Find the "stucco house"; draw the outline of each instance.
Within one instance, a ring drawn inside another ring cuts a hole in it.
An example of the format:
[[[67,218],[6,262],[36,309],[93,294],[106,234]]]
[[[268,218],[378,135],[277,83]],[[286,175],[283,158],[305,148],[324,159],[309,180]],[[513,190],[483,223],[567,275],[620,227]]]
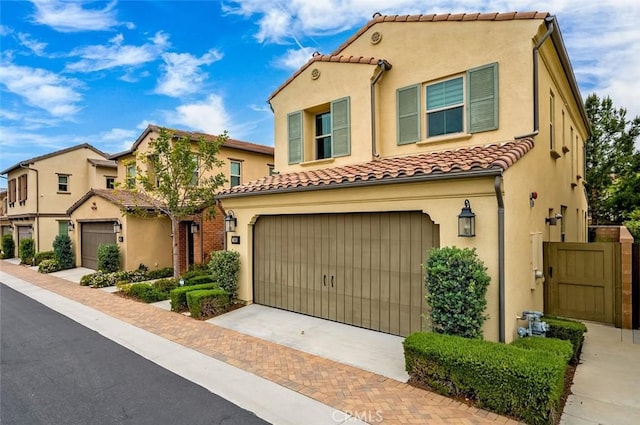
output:
[[[66,211],[76,200],[91,188],[105,188],[114,182],[116,171],[116,163],[108,159],[108,155],[90,145],[85,143],[22,161],[0,172],[7,177],[7,203],[6,218],[11,226],[10,231],[16,243],[16,256],[18,252],[19,242],[25,238],[34,238],[36,252],[51,250],[54,238],[59,234],[67,234],[69,226],[69,217]]]
[[[171,221],[154,207],[156,201],[147,197],[136,188],[136,166],[146,168],[146,163],[136,163],[138,156],[148,151],[150,142],[160,134],[160,127],[150,124],[133,143],[129,150],[112,155],[110,159],[117,163],[117,179],[114,190],[90,190],[68,209],[73,224],[79,229],[74,236],[77,264],[94,269],[97,263],[96,248],[101,243],[118,243],[122,257],[121,267],[126,270],[132,270],[143,264],[149,268],[172,267],[171,230]],[[191,264],[207,262],[212,251],[224,249],[224,211],[216,205],[215,217],[211,219],[199,214],[182,221],[179,226],[178,246],[180,271],[186,271]],[[265,146],[232,139],[228,139],[221,148],[217,157],[225,163],[222,170],[227,179],[226,188],[268,175],[273,168],[273,147]],[[216,136],[173,129],[166,129],[178,137],[186,137],[193,141],[195,150],[197,141],[201,136],[206,140],[214,140]],[[135,210],[148,212],[144,217],[139,214],[126,214]]]
[[[12,227],[7,215],[8,207],[8,201],[7,197],[8,193],[6,188],[1,188],[0,191],[0,238],[6,234],[12,234]]]
[[[229,235],[229,248],[241,253],[240,299],[402,336],[427,328],[423,264],[430,248],[449,246],[476,248],[491,277],[484,334],[488,340],[511,341],[516,335],[522,310],[543,310],[542,241],[586,241],[587,202],[583,185],[583,143],[590,131],[581,97],[555,16],[546,13],[509,13],[376,16],[330,54],[316,54],[271,94],[269,100],[275,119],[275,174],[228,189],[219,196],[229,215],[235,218],[236,230]]]

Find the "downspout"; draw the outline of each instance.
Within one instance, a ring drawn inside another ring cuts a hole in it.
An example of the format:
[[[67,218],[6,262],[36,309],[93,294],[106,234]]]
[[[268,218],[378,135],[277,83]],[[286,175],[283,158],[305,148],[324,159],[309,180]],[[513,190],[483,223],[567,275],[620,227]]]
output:
[[[494,185],[498,207],[498,262],[499,270],[498,274],[499,296],[499,341],[504,344],[505,340],[505,257],[505,243],[504,220],[504,205],[501,188],[502,176],[496,176],[494,180]]]
[[[31,168],[20,163],[19,166],[24,169],[35,171],[36,175],[36,218],[35,216],[36,222],[36,244],[37,250],[41,250],[40,241],[40,226],[39,220],[40,216],[39,203],[39,173],[37,169]]]
[[[389,70],[393,67],[390,63],[383,59],[379,59],[377,63],[378,67],[378,72],[372,81],[370,86],[371,98],[371,126],[372,148],[372,155],[374,159],[381,157],[377,151],[377,146],[376,119],[375,86],[386,70]]]

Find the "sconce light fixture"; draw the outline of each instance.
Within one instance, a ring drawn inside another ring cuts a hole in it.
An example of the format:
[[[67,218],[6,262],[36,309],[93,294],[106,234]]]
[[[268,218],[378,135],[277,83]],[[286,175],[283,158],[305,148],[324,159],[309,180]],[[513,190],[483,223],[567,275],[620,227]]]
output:
[[[458,237],[475,237],[475,215],[471,209],[469,200],[468,199],[464,201],[464,206],[458,216]]]
[[[233,211],[229,210],[226,215],[225,218],[225,231],[229,233],[231,233],[235,232],[237,224],[237,220]]]
[[[68,231],[73,231],[75,230],[75,226],[73,221],[69,221],[68,224]]]
[[[122,224],[118,221],[117,220],[113,222],[113,230],[115,234],[122,232]]]
[[[190,232],[193,234],[198,233],[200,228],[199,224],[196,222],[192,222],[190,226]],[[225,219],[226,221],[226,218]]]
[[[563,218],[562,214],[558,213],[553,217],[546,217],[545,220],[545,224],[548,224],[554,226],[557,224],[557,220],[558,220]]]

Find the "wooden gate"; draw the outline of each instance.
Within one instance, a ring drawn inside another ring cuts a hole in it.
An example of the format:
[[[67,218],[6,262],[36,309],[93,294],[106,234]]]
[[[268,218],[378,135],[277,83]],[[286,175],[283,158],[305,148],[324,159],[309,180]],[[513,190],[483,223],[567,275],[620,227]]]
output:
[[[612,324],[618,327],[622,326],[621,303],[621,269],[620,265],[621,251],[619,243],[580,243],[544,242],[545,300],[545,314]]]

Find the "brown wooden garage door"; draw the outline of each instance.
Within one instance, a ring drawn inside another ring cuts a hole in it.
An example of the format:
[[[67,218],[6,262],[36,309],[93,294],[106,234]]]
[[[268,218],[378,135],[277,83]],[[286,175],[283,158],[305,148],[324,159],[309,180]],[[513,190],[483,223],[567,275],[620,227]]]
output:
[[[263,216],[257,220],[254,231],[254,302],[366,328],[403,336],[422,329],[422,316],[426,308],[422,265],[426,260],[426,253],[431,247],[438,246],[439,237],[438,228],[426,215],[419,212],[392,212],[388,213],[369,213]]]
[[[113,224],[112,220],[107,222],[95,222],[81,223],[81,253],[82,257],[81,262],[81,266],[96,270],[97,268],[97,250],[99,245],[105,243],[116,243],[116,235],[113,230]]]

